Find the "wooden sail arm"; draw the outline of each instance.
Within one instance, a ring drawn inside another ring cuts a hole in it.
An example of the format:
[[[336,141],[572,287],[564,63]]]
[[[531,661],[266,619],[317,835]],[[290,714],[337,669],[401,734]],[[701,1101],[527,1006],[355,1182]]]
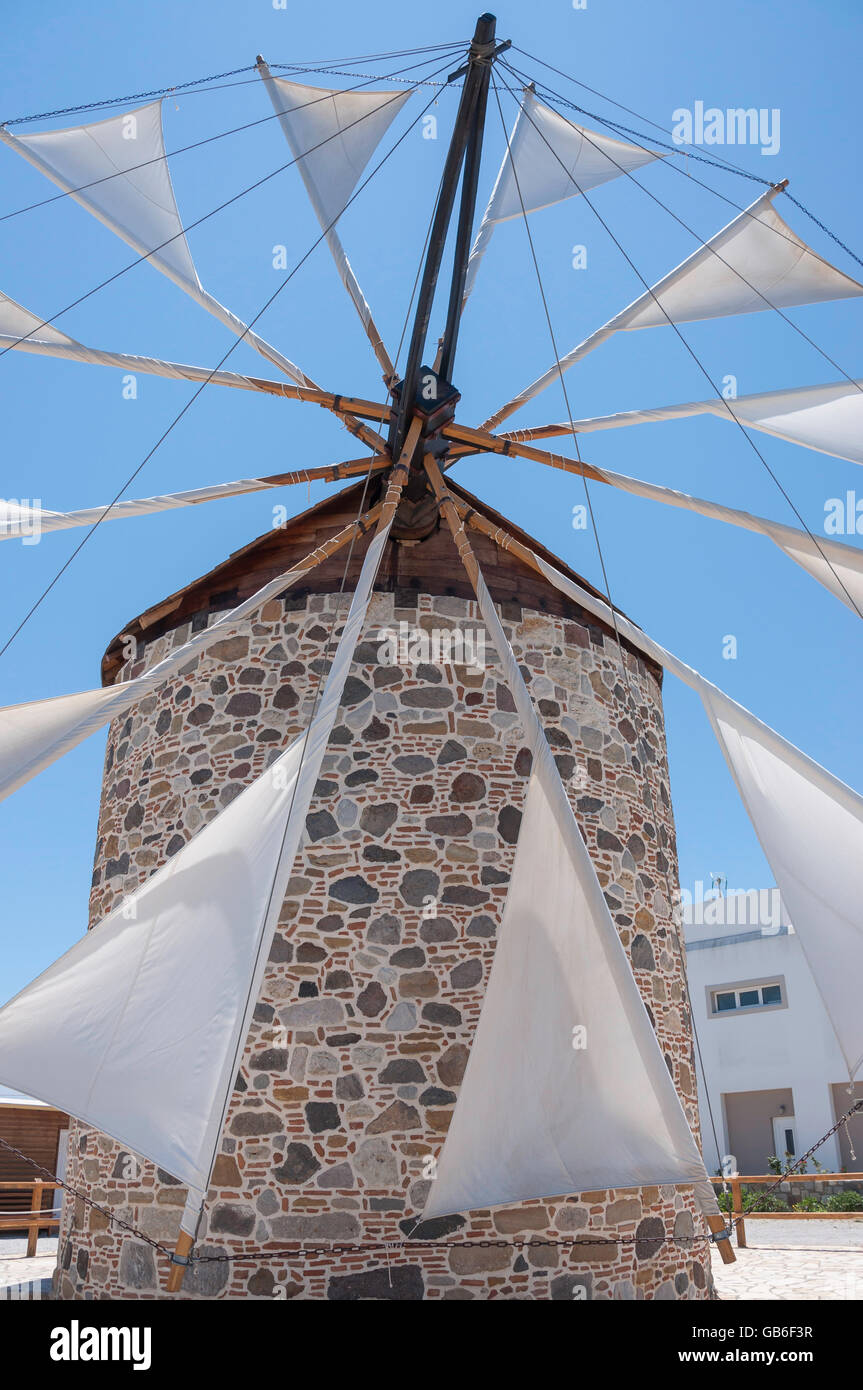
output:
[[[487,595],[478,561],[467,536],[463,516],[447,489],[437,463],[431,455],[425,455],[424,464],[440,507],[447,521],[459,556],[470,578],[482,609],[481,588]],[[724,1264],[735,1263],[735,1255],[729,1239],[730,1231],[719,1209],[715,1195],[705,1174],[704,1179],[693,1184],[695,1197]],[[519,692],[513,691],[517,707],[524,710],[523,719],[529,711],[532,720],[537,723],[527,689],[522,686],[520,703]],[[486,521],[468,508],[470,521]],[[569,806],[565,791],[560,783],[558,793]],[[519,547],[519,551],[524,551],[526,559],[530,552],[524,547]],[[501,628],[499,641],[506,640]],[[486,523],[490,531],[496,529]],[[484,615],[488,624],[490,616]]]
[[[397,463],[393,465],[385,495],[377,510],[376,537],[391,525],[410,471],[410,462],[419,439],[423,421],[414,416]],[[184,1215],[184,1226],[192,1229],[181,1229],[175,1245],[166,1286],[168,1292],[177,1293],[181,1289],[186,1269],[191,1259],[195,1241],[195,1235],[201,1212],[201,1203],[199,1198],[190,1194]]]
[[[504,455],[514,455],[533,460],[564,471],[576,473],[596,481],[606,481],[602,471],[582,461],[577,461],[510,439],[504,439],[485,430],[468,427],[454,423],[444,426],[442,432],[444,436],[457,442],[470,445],[478,451]]]
[[[30,534],[42,534],[166,511],[313,481],[334,482],[342,479],[370,475],[390,466],[390,455],[376,455],[347,461],[339,464],[276,474],[141,499],[133,499],[63,513],[37,509],[21,509],[20,516],[15,510],[4,519],[3,503],[0,499],[0,541]]]
[[[315,184],[288,120],[289,112],[281,109],[276,82],[265,59],[258,54],[256,66],[294,156],[314,209],[317,214],[338,273],[356,310],[383,373],[384,382],[390,387],[397,380],[395,370],[357,278],[345,253],[334,222],[330,222],[321,204]],[[347,130],[359,122],[349,123]],[[399,106],[403,98],[399,94],[398,101]]]

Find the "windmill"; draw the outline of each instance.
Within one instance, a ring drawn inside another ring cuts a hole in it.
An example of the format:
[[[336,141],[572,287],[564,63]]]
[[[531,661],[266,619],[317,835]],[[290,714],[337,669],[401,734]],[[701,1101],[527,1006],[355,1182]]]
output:
[[[407,1089],[363,1118],[361,1081],[321,1091],[364,1124],[364,1143],[403,1131],[415,1160],[434,1159],[421,1204],[412,1203],[402,1236],[432,1237],[465,1229],[463,1215],[597,1190],[687,1191],[693,1211],[700,1211],[725,1260],[733,1259],[726,1229],[613,915],[622,906],[603,883],[576,818],[578,783],[566,785],[555,745],[515,650],[504,593],[527,595],[526,607],[583,622],[575,645],[609,646],[619,675],[606,687],[598,670],[591,690],[629,729],[649,850],[666,903],[673,899],[664,813],[647,766],[662,760],[645,679],[663,669],[697,690],[806,949],[853,1078],[863,1044],[848,962],[859,959],[861,798],[639,629],[509,520],[498,516],[446,476],[459,459],[483,453],[526,459],[766,534],[793,560],[855,612],[863,608],[861,552],[835,542],[539,448],[534,440],[708,411],[820,450],[860,462],[861,383],[854,381],[503,432],[498,427],[614,333],[861,295],[863,287],[816,254],[777,213],[775,184],[677,267],[476,428],[460,422],[456,362],[460,322],[489,241],[498,225],[651,164],[661,153],[575,124],[525,85],[491,199],[474,238],[480,160],[493,75],[517,77],[487,14],[448,79],[461,92],[427,242],[403,373],[396,370],[336,229],[376,148],[413,91],[315,90],[255,65],[382,373],[387,397],[379,402],[325,390],[201,286],[172,192],[158,101],[91,125],[1,138],[281,372],[281,379],[89,348],[9,298],[0,301],[0,346],[315,403],[335,416],[372,455],[336,464],[67,513],[3,504],[7,537],[36,526],[45,532],[202,503],[313,479],[358,479],[338,500],[295,520],[284,543],[269,537],[137,620],[136,639],[110,648],[101,689],[0,710],[0,795],[9,795],[84,738],[112,723],[109,759],[131,758],[134,739],[148,743],[137,791],[151,786],[158,741],[201,730],[217,709],[194,681],[224,681],[227,739],[251,747],[190,837],[168,845],[160,863],[79,942],[0,1011],[0,1080],[61,1106],[95,1132],[141,1156],[187,1190],[167,1291],[177,1292],[194,1255],[208,1190],[231,1188],[224,1148],[229,1114],[265,1117],[243,1155],[251,1174],[269,1121],[276,1121],[283,1184],[300,1188],[323,1175],[320,1135],[335,1135],[346,1170],[329,1184],[337,1193],[360,1191],[354,1149],[343,1150],[342,1111],[306,1088],[300,1103],[309,1128],[286,1132],[271,1102],[279,1084],[238,1102],[236,1085],[287,902],[302,906],[315,895],[293,886],[296,862],[327,815],[338,835],[338,817],[324,807],[337,721],[380,583],[398,597],[401,578],[449,566],[445,587],[481,627],[493,652],[499,728],[519,728],[527,774],[509,874],[486,863],[482,883],[505,885],[498,942],[487,954],[478,1012],[465,1032],[453,1004],[410,1005],[355,1031],[387,1007],[385,986],[409,963],[359,967],[379,971],[345,1013],[338,988],[351,995],[352,980],[284,1003],[280,1017],[295,1051],[380,1047],[402,1035],[435,1050],[417,1020],[471,1041],[435,1145]],[[289,703],[290,680],[309,674],[283,645],[297,603],[335,596],[311,669],[319,679]],[[368,919],[397,850],[382,843],[375,882],[349,873],[336,884],[372,944],[422,954]],[[449,234],[454,245],[444,331],[430,359],[427,337]],[[251,686],[304,717],[283,746]],[[272,1234],[293,1242],[315,1231],[296,1203],[272,1220]],[[188,752],[202,787],[223,748],[195,732]],[[251,623],[256,661],[212,678],[212,661],[227,671],[233,639]],[[198,624],[202,587],[240,578],[230,607],[214,605]],[[398,881],[403,903],[420,908],[429,870],[409,867]],[[429,816],[422,831],[445,843],[460,840],[459,816]],[[381,1148],[364,1150],[387,1174],[376,1186],[393,1192],[405,1185]],[[255,1211],[227,1213],[244,1240],[256,1235]],[[411,735],[455,742],[431,717]],[[392,731],[371,712],[362,735],[383,741]],[[598,823],[595,843],[623,856],[617,837]],[[443,709],[448,702],[419,692],[407,708]],[[137,836],[136,806],[125,806],[127,831]],[[341,590],[352,592],[345,619],[337,610]]]

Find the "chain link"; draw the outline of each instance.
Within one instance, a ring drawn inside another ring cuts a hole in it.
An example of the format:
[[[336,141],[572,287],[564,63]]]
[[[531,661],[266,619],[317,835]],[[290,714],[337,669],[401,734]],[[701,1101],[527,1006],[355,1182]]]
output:
[[[92,1209],[97,1211],[111,1223],[128,1232],[162,1253],[171,1254],[169,1250],[128,1222],[119,1217],[55,1175],[36,1161],[0,1137],[0,1146],[22,1159],[47,1177],[49,1181],[56,1184],[66,1192]]]
[[[710,1244],[711,1236],[677,1237],[665,1233],[656,1237],[624,1236],[607,1236],[592,1239],[577,1236],[565,1238],[533,1238],[521,1240],[488,1239],[459,1241],[409,1240],[395,1242],[383,1239],[373,1242],[324,1246],[300,1246],[269,1251],[261,1250],[250,1253],[190,1256],[190,1263],[234,1263],[251,1260],[284,1260],[390,1250],[394,1247],[400,1251],[431,1249],[525,1249],[543,1247],[578,1249],[583,1246],[616,1248],[621,1245],[679,1245],[690,1249],[698,1244]]]
[[[154,98],[172,94],[177,94],[205,84],[255,70],[255,64],[243,67],[169,87],[139,92],[119,97],[36,113],[28,116],[9,119],[1,124],[8,126],[114,106],[145,99],[150,97]]]
[[[801,202],[788,192],[787,188],[782,191],[788,199],[796,206],[859,265],[863,266],[863,259],[859,256],[844,242],[834,233],[813,213]]]

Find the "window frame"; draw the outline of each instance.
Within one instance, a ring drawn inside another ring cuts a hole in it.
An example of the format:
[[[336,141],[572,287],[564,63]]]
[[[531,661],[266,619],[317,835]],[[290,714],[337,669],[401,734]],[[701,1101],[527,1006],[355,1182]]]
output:
[[[787,989],[784,975],[776,974],[749,980],[741,980],[705,986],[707,1013],[709,1019],[738,1017],[781,1010],[788,1008]],[[780,989],[780,1001],[764,1004],[762,990],[770,987]],[[733,994],[736,1002],[734,1008],[717,1008],[719,996]],[[741,995],[758,990],[760,1003],[740,1004]]]

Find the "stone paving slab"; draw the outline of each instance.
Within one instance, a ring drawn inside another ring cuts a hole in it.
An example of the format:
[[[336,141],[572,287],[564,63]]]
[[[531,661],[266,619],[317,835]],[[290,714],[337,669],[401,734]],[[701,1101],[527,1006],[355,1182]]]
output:
[[[43,1236],[38,1239],[36,1256],[28,1258],[26,1254],[27,1246],[27,1237],[0,1237],[0,1299],[9,1297],[8,1291],[15,1286],[51,1278],[56,1264],[57,1252],[57,1237]]]
[[[791,1300],[863,1300],[863,1221],[751,1221],[746,1223],[747,1248],[735,1251],[737,1258],[735,1265],[724,1266],[718,1254],[713,1253],[713,1275],[720,1299],[735,1301],[762,1300],[776,1301]]]

